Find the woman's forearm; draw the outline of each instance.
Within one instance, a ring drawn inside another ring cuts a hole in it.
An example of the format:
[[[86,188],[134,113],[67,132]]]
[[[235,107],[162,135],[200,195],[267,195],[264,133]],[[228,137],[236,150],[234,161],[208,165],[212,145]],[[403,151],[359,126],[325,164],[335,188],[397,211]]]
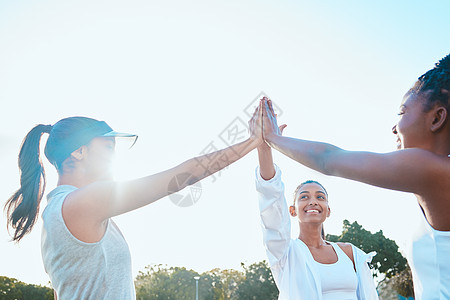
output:
[[[258,152],[259,166],[259,171],[261,176],[264,180],[268,180],[272,179],[275,175],[275,170],[273,161],[272,150],[268,145],[264,144],[257,148]]]
[[[268,145],[300,163],[319,172],[329,175],[333,175],[336,158],[335,154],[340,153],[342,149],[329,144],[298,139],[282,136],[282,128],[277,125],[277,117],[273,110],[272,103],[269,99],[264,99],[263,120],[263,136],[265,141]]]
[[[108,184],[105,188],[105,194],[109,196],[104,198],[107,203],[102,205],[111,209],[100,216],[100,219],[117,215],[141,207],[185,188],[226,167],[244,156],[252,150],[256,148],[260,142],[250,138],[242,142],[221,150],[215,152],[190,159],[173,168],[156,174],[125,182],[120,183],[114,188],[114,197],[111,197],[111,192],[106,192],[112,190]],[[173,180],[179,176],[180,180],[173,184]],[[109,204],[109,200],[113,202],[113,205]]]
[[[266,142],[273,148],[279,151],[294,160],[306,166],[324,174],[330,175],[334,175],[330,162],[334,154],[342,150],[339,148],[330,144],[319,142],[309,141],[276,135],[272,136],[274,137],[266,138]]]
[[[197,157],[191,159],[186,162],[186,172],[192,175],[192,181],[187,183],[188,185],[192,184],[217,172],[228,166],[241,158],[257,147],[259,141],[256,141],[251,138],[244,141],[221,150]]]

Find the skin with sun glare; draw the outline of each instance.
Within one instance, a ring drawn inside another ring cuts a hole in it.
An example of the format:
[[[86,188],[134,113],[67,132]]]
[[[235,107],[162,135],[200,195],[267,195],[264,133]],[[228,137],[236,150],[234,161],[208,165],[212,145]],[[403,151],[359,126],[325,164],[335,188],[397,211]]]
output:
[[[79,188],[67,196],[63,205],[63,218],[68,228],[75,237],[84,242],[96,242],[101,239],[105,231],[108,218],[125,213],[149,204],[170,194],[178,191],[226,167],[244,156],[263,142],[261,125],[262,103],[255,110],[254,114],[249,122],[250,134],[249,138],[242,142],[221,150],[188,160],[181,164],[171,169],[152,175],[133,180],[122,182],[116,182],[112,180],[112,163],[114,155],[114,139],[102,138],[95,138],[87,145],[79,148],[71,154],[71,169],[60,175],[58,185],[67,184],[75,186]],[[191,174],[191,181],[185,182],[174,189],[168,190],[169,183],[176,175]],[[223,157],[228,159],[224,162]]]

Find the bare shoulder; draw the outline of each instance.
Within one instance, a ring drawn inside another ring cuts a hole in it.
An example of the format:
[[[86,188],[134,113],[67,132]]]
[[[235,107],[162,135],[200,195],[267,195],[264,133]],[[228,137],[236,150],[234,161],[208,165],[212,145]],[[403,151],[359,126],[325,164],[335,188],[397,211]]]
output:
[[[406,149],[393,152],[397,154],[395,157],[397,159],[402,163],[407,165],[418,166],[425,171],[429,171],[435,177],[441,175],[446,175],[450,174],[450,158],[447,156],[437,154],[427,150],[416,148]],[[449,179],[450,177],[445,177]]]
[[[95,212],[95,209],[101,209],[103,205],[102,200],[110,197],[113,190],[115,186],[115,183],[111,181],[98,181],[100,182],[95,182],[83,187],[76,190],[68,194],[63,204],[63,212],[76,214],[78,218],[80,215],[88,215],[92,212]]]
[[[98,182],[78,189],[68,194],[63,203],[62,208],[62,217],[67,228],[75,238],[84,242],[90,243],[99,241],[103,236],[106,229],[105,212],[112,205],[108,205],[103,200],[107,198],[106,196],[111,195],[112,185],[110,182]]]
[[[387,155],[389,157],[388,162],[393,170],[392,174],[396,175],[395,181],[398,181],[398,185],[405,188],[400,188],[400,190],[413,192],[415,195],[428,196],[434,195],[436,190],[446,190],[450,185],[450,159],[448,156],[440,155],[424,149],[414,148],[409,149],[399,150]]]
[[[347,253],[347,251],[351,252],[352,254],[352,244],[344,242],[336,242],[336,243],[343,251]]]
[[[353,261],[353,253],[352,244],[348,243],[340,242],[335,243],[340,247],[349,258]]]

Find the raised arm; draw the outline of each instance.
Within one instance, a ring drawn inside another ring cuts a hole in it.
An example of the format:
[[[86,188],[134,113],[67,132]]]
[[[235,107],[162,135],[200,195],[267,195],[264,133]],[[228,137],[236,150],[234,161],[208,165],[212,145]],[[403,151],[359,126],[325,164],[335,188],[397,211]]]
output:
[[[258,198],[263,236],[263,240],[271,269],[275,280],[278,285],[286,260],[286,255],[291,238],[290,223],[290,219],[285,196],[284,184],[281,180],[281,170],[273,164],[272,150],[266,143],[262,143],[258,148],[258,152],[259,166],[256,170],[256,189],[258,193]],[[280,130],[281,132],[287,125],[281,125]]]
[[[265,180],[269,180],[275,176],[275,171],[272,153],[272,151],[269,145],[268,146],[265,142],[260,144],[257,148],[258,153],[259,167],[261,177]],[[280,126],[280,135],[284,129],[284,128],[288,125],[284,124]]]
[[[125,182],[102,181],[91,184],[77,190],[68,195],[63,205],[63,215],[66,223],[71,223],[75,227],[91,227],[102,223],[108,218],[139,208],[178,191],[226,167],[244,156],[263,142],[261,125],[256,124],[262,122],[262,104],[260,104],[249,122],[250,136],[247,140],[215,152],[190,159],[171,169],[149,176]],[[168,185],[178,176],[186,179],[176,185]]]
[[[279,133],[277,123],[270,100],[265,100],[265,108],[263,112],[264,139],[270,146],[296,161],[308,167],[327,175],[342,177],[385,188],[413,193],[424,196],[436,195],[436,191],[448,189],[450,174],[446,158],[437,155],[429,151],[416,148],[406,149],[384,154],[356,151],[347,151],[327,143],[316,142],[281,136]]]

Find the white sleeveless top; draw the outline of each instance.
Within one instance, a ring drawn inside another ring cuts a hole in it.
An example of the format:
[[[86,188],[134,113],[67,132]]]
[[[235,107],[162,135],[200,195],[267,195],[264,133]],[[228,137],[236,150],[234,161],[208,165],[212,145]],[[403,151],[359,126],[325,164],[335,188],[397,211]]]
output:
[[[115,223],[109,218],[105,233],[100,241],[93,243],[86,243],[79,240],[72,235],[65,224],[62,215],[62,205],[66,196],[78,188],[68,185],[61,185],[47,195],[48,203],[42,215],[43,221],[43,226],[41,240],[41,249],[44,266],[46,271],[49,275],[53,287],[56,291],[58,299],[66,300],[71,299],[108,299],[132,300],[136,299],[131,267],[131,257],[127,243]]]
[[[352,261],[336,243],[330,243],[333,247],[338,257],[338,261],[331,264],[323,264],[315,261],[320,275],[322,290],[322,300],[357,300],[357,294],[356,294],[358,282],[357,276]]]
[[[438,231],[431,227],[419,206],[421,216],[421,220],[418,225],[417,229],[413,235],[411,247],[409,248],[408,261],[411,267],[413,278],[414,288],[416,300],[446,300],[450,299],[450,231]]]

